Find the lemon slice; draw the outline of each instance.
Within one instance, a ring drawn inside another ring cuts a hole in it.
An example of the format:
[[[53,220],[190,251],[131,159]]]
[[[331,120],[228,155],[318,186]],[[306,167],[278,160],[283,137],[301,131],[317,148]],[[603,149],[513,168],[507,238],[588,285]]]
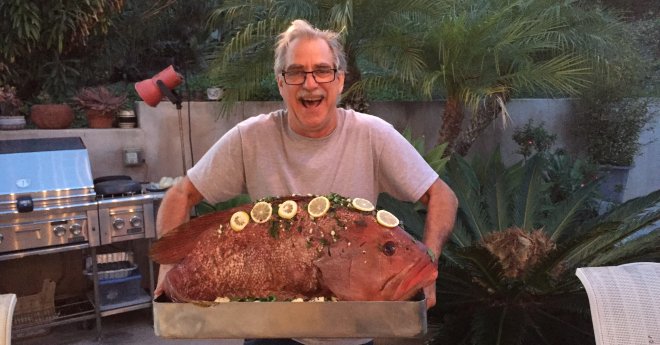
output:
[[[245,212],[243,211],[239,211],[234,213],[231,217],[230,221],[230,225],[233,230],[238,232],[239,231],[243,230],[248,223],[249,223],[250,219],[249,215]]]
[[[330,200],[323,196],[318,196],[311,200],[307,208],[308,213],[313,217],[320,217],[324,215],[328,211],[330,207]]]
[[[400,224],[398,218],[391,213],[385,210],[379,210],[376,215],[377,222],[381,225],[390,228],[396,227],[396,226]]]
[[[375,207],[369,200],[361,198],[354,198],[351,203],[353,207],[361,211],[372,211],[376,208]]]
[[[294,217],[296,215],[298,207],[296,202],[292,200],[287,200],[279,205],[278,210],[278,216],[285,219],[290,219]]]
[[[255,204],[250,212],[250,215],[253,221],[257,223],[263,223],[267,221],[271,217],[272,213],[272,207],[269,202],[262,201]]]

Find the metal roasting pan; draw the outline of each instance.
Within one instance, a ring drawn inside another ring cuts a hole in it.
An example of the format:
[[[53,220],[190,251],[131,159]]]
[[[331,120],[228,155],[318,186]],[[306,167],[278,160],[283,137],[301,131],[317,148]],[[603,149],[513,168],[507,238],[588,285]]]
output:
[[[155,335],[165,338],[196,339],[284,338],[420,338],[427,332],[426,302],[421,296],[412,301],[373,302],[226,302],[207,307],[189,303],[176,303],[159,301],[160,297],[154,301],[153,306]]]

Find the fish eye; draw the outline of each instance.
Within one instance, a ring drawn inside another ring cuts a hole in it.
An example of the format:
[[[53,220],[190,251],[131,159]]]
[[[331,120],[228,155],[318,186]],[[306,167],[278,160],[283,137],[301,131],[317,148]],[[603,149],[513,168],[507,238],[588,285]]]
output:
[[[385,243],[382,249],[383,253],[387,256],[391,256],[395,254],[396,252],[396,245],[394,242],[390,241],[389,241]]]

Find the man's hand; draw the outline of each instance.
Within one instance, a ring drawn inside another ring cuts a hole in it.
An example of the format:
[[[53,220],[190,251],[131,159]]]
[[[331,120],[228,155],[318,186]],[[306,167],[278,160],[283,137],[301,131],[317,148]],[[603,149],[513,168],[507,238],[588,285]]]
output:
[[[436,282],[434,281],[433,283],[427,286],[423,289],[426,300],[427,310],[434,306],[436,303]]]
[[[155,288],[153,296],[155,298],[161,295],[165,292],[164,289],[164,280],[167,273],[171,270],[173,266],[171,265],[160,265],[158,274],[157,283],[156,287]]]

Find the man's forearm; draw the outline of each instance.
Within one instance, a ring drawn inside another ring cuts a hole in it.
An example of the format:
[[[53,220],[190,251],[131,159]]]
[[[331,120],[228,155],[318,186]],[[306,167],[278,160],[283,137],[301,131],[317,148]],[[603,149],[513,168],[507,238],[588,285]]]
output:
[[[441,250],[451,234],[454,225],[458,204],[457,198],[449,186],[441,180],[437,179],[425,194],[421,201],[427,206],[427,213],[423,241],[435,254],[437,258],[441,254]]]
[[[184,179],[172,187],[166,194],[158,211],[156,229],[159,238],[169,231],[184,223],[189,217],[189,209],[202,200],[202,196],[192,184],[188,178],[184,176]],[[157,296],[163,293],[163,283],[167,273],[174,266],[170,265],[161,265],[158,274],[156,288],[153,296]]]
[[[189,216],[189,210],[203,198],[186,177],[181,181],[172,187],[166,194],[159,208],[157,218],[156,226],[158,238],[159,237],[188,220]]]

